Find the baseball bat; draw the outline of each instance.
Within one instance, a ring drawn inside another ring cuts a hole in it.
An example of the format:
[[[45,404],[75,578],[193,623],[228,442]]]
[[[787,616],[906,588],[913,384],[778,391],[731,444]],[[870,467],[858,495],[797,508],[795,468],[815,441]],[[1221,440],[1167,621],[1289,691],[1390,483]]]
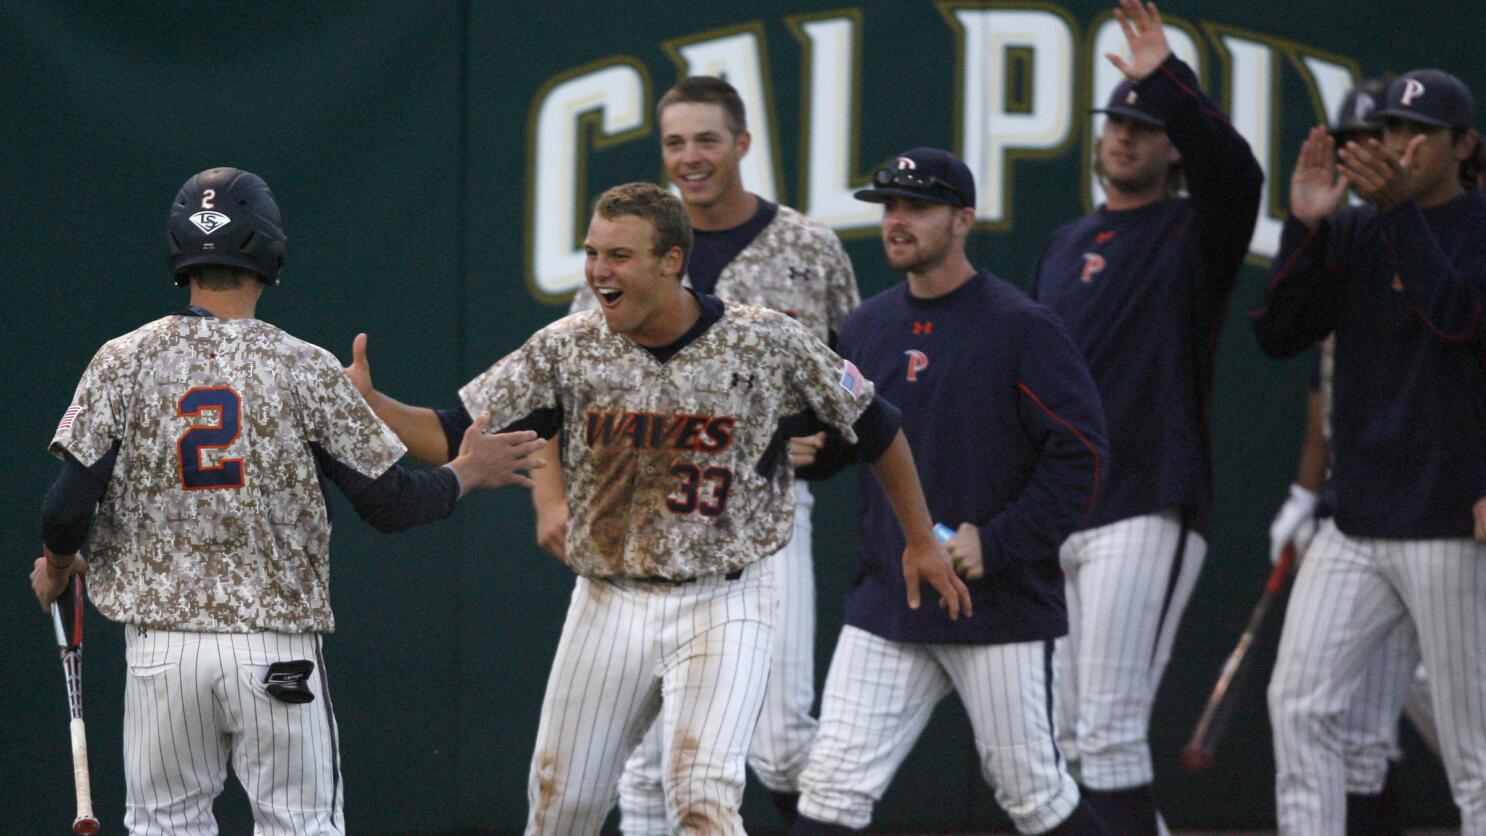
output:
[[[1190,740],[1181,752],[1182,763],[1190,771],[1203,771],[1213,766],[1217,746],[1225,734],[1235,705],[1246,693],[1245,682],[1252,663],[1251,648],[1265,621],[1269,608],[1283,586],[1296,557],[1294,543],[1285,546],[1277,563],[1269,575],[1263,591],[1238,642],[1225,661],[1215,685],[1195,726]]]
[[[76,834],[96,834],[101,824],[93,814],[84,721],[82,713],[81,666],[81,651],[83,628],[84,598],[81,575],[74,575],[66,591],[51,606],[51,613],[64,671],[70,715],[70,731],[76,804],[76,814],[72,827]]]

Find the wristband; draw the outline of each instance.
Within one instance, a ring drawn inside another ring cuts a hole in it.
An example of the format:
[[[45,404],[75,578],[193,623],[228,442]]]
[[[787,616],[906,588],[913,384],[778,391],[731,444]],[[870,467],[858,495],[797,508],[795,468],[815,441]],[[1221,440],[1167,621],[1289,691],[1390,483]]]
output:
[[[62,556],[57,555],[44,545],[43,552],[50,566],[54,569],[60,570],[67,569],[72,563],[76,555],[67,555],[65,562],[58,562],[57,558]]]
[[[1316,493],[1305,488],[1298,484],[1291,484],[1289,492],[1290,500],[1295,503],[1307,514],[1313,514],[1319,501]]]

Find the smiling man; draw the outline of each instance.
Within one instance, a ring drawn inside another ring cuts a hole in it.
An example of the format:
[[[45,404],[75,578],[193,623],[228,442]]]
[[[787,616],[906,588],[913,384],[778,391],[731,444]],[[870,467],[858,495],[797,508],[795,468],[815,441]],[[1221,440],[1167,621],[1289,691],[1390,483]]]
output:
[[[1339,148],[1323,126],[1311,129],[1291,178],[1289,216],[1262,307],[1253,314],[1254,333],[1266,354],[1287,358],[1334,333],[1331,427],[1332,470],[1323,489],[1333,516],[1321,524],[1295,579],[1268,696],[1277,768],[1277,811],[1281,833],[1341,834],[1346,826],[1346,780],[1341,719],[1379,645],[1400,628],[1413,627],[1428,675],[1442,759],[1461,815],[1462,833],[1486,834],[1486,691],[1481,674],[1486,664],[1486,499],[1486,381],[1481,360],[1486,334],[1486,197],[1461,183],[1461,168],[1478,146],[1472,94],[1459,79],[1438,69],[1410,71],[1389,85],[1385,105],[1372,115],[1384,125],[1383,139],[1351,140]],[[1366,203],[1355,207],[1342,206],[1350,185]]]
[[[737,834],[746,756],[768,679],[775,601],[774,574],[766,557],[788,541],[794,517],[788,437],[833,428],[847,437],[874,469],[908,539],[900,559],[910,609],[918,609],[921,580],[939,590],[950,621],[971,613],[971,600],[934,535],[912,460],[894,408],[876,398],[872,384],[801,325],[783,314],[696,293],[680,283],[693,232],[680,201],[657,186],[637,183],[611,188],[598,199],[585,242],[587,282],[600,308],[570,315],[544,328],[461,390],[462,407],[442,412],[403,405],[373,389],[361,337],[349,375],[415,455],[441,462],[470,414],[490,413],[492,426],[560,433],[567,505],[565,560],[579,576],[549,679],[529,780],[527,833],[596,834],[613,804],[623,761],[658,716],[667,765],[663,787],[673,833]]]
[[[973,175],[962,160],[941,149],[914,147],[874,174],[873,187],[855,194],[861,200],[882,204],[881,237],[890,268],[907,274],[906,280],[871,298],[845,323],[839,349],[900,406],[934,518],[954,531],[946,546],[969,587],[976,614],[953,623],[904,607],[895,556],[903,543],[887,497],[867,478],[861,481],[857,580],[847,594],[846,621],[835,649],[822,702],[820,729],[800,781],[803,793],[792,834],[839,834],[869,826],[873,810],[938,705],[952,690],[959,695],[972,726],[983,774],[1020,833],[1097,834],[1103,830],[1069,774],[1054,739],[1052,705],[1054,641],[1068,630],[1058,549],[1065,537],[1097,504],[1105,434],[1100,400],[1077,348],[1055,316],[1015,287],[970,263],[964,247],[975,222]],[[821,468],[837,465],[834,444],[822,456]]]
[[[693,226],[693,241],[682,282],[698,292],[783,312],[832,345],[848,314],[860,303],[853,268],[836,235],[827,227],[745,189],[740,166],[752,146],[743,100],[727,81],[708,76],[685,77],[663,95],[656,106],[662,161]],[[791,540],[771,557],[780,601],[775,615],[774,654],[763,708],[749,754],[749,764],[787,820],[795,815],[799,774],[817,726],[811,711],[815,698],[815,582],[812,562],[811,493],[803,478],[795,480],[794,525]],[[658,727],[650,732],[628,761],[620,785],[621,827],[626,836],[664,836],[670,832],[662,783],[662,749]],[[536,474],[535,502],[539,543],[561,558],[568,516],[560,469],[554,466]],[[792,462],[799,467],[810,464],[823,441],[818,435],[791,440]],[[575,295],[569,313],[595,308],[598,299],[585,286]]]

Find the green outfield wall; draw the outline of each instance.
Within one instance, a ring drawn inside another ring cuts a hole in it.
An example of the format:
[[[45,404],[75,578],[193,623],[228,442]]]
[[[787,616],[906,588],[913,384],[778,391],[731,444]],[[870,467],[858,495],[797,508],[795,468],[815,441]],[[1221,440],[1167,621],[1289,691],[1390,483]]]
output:
[[[1116,81],[1102,54],[1119,42],[1107,2],[540,2],[58,2],[27,0],[0,5],[0,293],[4,293],[4,478],[0,506],[10,544],[0,606],[6,636],[0,833],[62,832],[72,813],[63,686],[48,627],[25,582],[38,543],[40,499],[58,469],[45,444],[98,344],[185,304],[166,273],[164,223],[168,202],[190,173],[221,164],[262,174],[281,201],[290,243],[282,284],[266,293],[259,315],[348,359],[353,334],[367,330],[378,386],[409,402],[451,405],[457,387],[560,313],[581,275],[580,234],[591,199],[615,182],[661,178],[653,101],[682,74],[726,74],[747,99],[755,141],[744,175],[751,188],[832,224],[846,242],[865,297],[899,281],[882,259],[873,208],[849,198],[876,166],[914,144],[950,147],[972,164],[981,188],[972,259],[1023,285],[1046,235],[1099,199],[1089,171],[1091,108]],[[1239,709],[1216,768],[1204,775],[1185,774],[1175,757],[1268,572],[1266,528],[1294,472],[1310,364],[1262,358],[1246,326],[1277,244],[1289,170],[1301,136],[1361,77],[1441,65],[1486,96],[1479,0],[1172,2],[1166,7],[1174,44],[1254,146],[1270,178],[1249,264],[1240,278],[1218,354],[1214,426],[1217,504],[1207,562],[1156,706],[1152,735],[1159,802],[1173,826],[1262,827],[1272,824],[1273,766],[1264,701],[1257,693]],[[327,641],[352,833],[517,831],[524,821],[526,772],[547,672],[573,581],[570,572],[535,548],[529,496],[510,488],[464,501],[454,520],[401,535],[377,536],[336,496],[332,594],[340,629]],[[945,831],[1008,828],[981,778],[963,710],[947,700],[878,809],[877,828]],[[108,833],[122,830],[122,629],[93,613],[84,669],[95,793]],[[820,621],[816,663],[823,682],[854,561],[854,480],[843,476],[818,488],[815,513]],[[1439,765],[1406,733],[1402,782],[1405,816],[1416,824],[1455,821]],[[225,833],[248,833],[246,806],[235,789],[219,805]],[[744,805],[750,821],[776,826],[768,801],[753,786]],[[1276,637],[1270,632],[1259,651],[1266,673]]]

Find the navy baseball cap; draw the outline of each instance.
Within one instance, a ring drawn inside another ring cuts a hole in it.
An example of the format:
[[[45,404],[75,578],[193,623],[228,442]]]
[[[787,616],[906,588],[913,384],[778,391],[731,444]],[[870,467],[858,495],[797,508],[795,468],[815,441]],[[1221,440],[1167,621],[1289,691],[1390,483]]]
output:
[[[974,207],[976,194],[973,175],[966,164],[954,154],[940,149],[920,147],[903,152],[887,166],[875,172],[872,179],[873,187],[855,192],[855,198],[868,202],[882,203],[892,196],[949,204],[958,207]]]
[[[1164,120],[1148,109],[1135,90],[1136,82],[1126,78],[1114,88],[1105,107],[1101,109],[1095,109],[1090,112],[1122,116],[1164,129],[1165,125]]]
[[[1333,137],[1339,140],[1355,134],[1370,134],[1375,135],[1381,132],[1381,125],[1371,119],[1372,115],[1385,100],[1389,82],[1382,78],[1374,78],[1364,81],[1346,95],[1339,107],[1330,131]]]
[[[1455,76],[1438,69],[1413,70],[1394,80],[1388,88],[1384,107],[1374,111],[1371,116],[1372,121],[1394,118],[1437,127],[1470,128],[1473,121],[1473,98],[1468,88]]]

